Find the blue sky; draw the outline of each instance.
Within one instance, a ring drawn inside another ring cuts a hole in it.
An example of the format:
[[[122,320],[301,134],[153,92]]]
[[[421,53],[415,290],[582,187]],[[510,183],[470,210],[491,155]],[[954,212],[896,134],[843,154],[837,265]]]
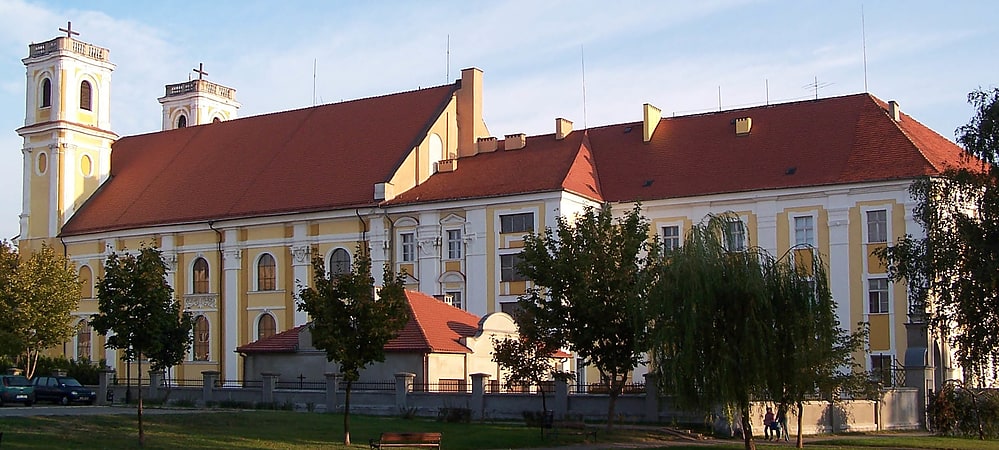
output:
[[[820,97],[865,92],[864,37],[866,33],[867,91],[884,100],[897,100],[904,111],[953,141],[955,128],[967,122],[973,112],[965,97],[972,89],[996,86],[999,1],[767,1],[737,0],[673,1],[511,1],[507,2],[409,1],[273,1],[152,2],[95,0],[85,2],[0,0],[0,239],[17,235],[21,201],[21,140],[14,130],[24,124],[25,72],[21,59],[27,56],[27,44],[52,39],[71,20],[80,40],[110,49],[110,59],[117,66],[112,79],[112,128],[121,136],[157,131],[162,123],[158,99],[165,85],[185,81],[202,61],[211,81],[237,89],[242,117],[326,103],[444,84],[458,77],[461,68],[476,66],[484,71],[484,115],[492,135],[553,133],[555,116],[569,118],[577,128],[640,120],[642,103],[658,105],[667,116],[718,110],[725,109],[812,98],[816,93],[806,86],[818,78]],[[582,85],[585,77],[585,118]]]

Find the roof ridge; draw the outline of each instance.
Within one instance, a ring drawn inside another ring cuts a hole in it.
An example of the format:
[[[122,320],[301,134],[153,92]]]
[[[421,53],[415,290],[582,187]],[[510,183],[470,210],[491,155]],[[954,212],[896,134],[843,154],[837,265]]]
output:
[[[432,351],[435,350],[429,338],[426,333],[424,326],[416,309],[413,305],[414,298],[409,296],[412,293],[417,293],[417,291],[413,291],[406,289],[405,292],[407,299],[407,306],[410,311],[410,316],[416,327],[417,331],[425,346]]]
[[[591,149],[588,130],[583,130],[582,135],[583,136],[572,160],[562,178],[560,185],[564,190],[577,193],[585,197],[590,197],[596,200],[603,201],[603,195],[601,187],[598,167]],[[586,179],[581,182],[585,185],[588,180],[593,183],[593,194],[584,192],[580,189],[570,186],[570,177],[577,173]],[[581,165],[585,164],[590,170],[589,174]]]

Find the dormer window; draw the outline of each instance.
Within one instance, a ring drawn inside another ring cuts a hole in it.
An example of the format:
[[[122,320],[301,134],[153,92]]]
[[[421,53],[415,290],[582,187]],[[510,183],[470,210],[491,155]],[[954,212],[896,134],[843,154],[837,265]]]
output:
[[[85,80],[81,82],[80,89],[80,109],[90,111],[92,110],[92,89],[91,84]]]
[[[52,87],[51,81],[49,78],[45,78],[42,83],[41,96],[41,107],[51,107]]]

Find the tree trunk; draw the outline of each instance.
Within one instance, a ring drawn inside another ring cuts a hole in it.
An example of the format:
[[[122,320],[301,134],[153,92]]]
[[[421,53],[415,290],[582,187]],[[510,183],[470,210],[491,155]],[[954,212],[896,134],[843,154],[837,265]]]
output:
[[[746,450],[755,450],[755,445],[750,417],[750,407],[748,403],[740,407],[744,444]]]
[[[619,376],[616,374],[612,374],[609,378],[609,384],[608,382],[609,392],[608,412],[607,421],[607,431],[611,431],[613,429],[614,417],[617,399],[623,389],[623,385],[628,374],[623,374]]]
[[[351,380],[346,380],[345,394],[344,417],[344,443],[346,446],[350,446],[350,405],[352,382]]]
[[[137,381],[138,399],[138,406],[137,410],[138,420],[138,427],[139,445],[144,447],[145,440],[143,424],[143,401],[141,383],[142,376],[141,375],[141,357],[137,358],[138,377]],[[136,354],[141,355],[141,352]]]
[[[803,420],[802,416],[803,412],[803,402],[798,400],[797,405],[797,423],[796,444],[796,448],[803,448],[802,425]]]

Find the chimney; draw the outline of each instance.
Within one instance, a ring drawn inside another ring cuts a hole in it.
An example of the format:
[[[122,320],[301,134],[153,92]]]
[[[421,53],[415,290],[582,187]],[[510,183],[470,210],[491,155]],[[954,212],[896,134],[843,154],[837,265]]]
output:
[[[651,139],[655,130],[661,119],[661,110],[651,104],[645,103],[643,106],[643,141],[648,143]]]
[[[477,138],[490,135],[482,118],[482,81],[483,71],[477,68],[468,68],[461,71],[460,87],[456,94],[456,109],[458,157],[472,156],[477,153]]]
[[[474,154],[464,156],[471,156],[480,153],[493,152],[497,150],[498,146],[497,137],[482,137],[477,139],[476,146],[476,150]]]
[[[889,113],[892,119],[896,122],[900,122],[900,108],[898,102],[893,100],[888,102],[889,109]]]
[[[526,134],[522,133],[517,134],[511,134],[505,135],[505,150],[515,150],[524,148],[526,145]]]
[[[566,119],[562,118],[556,118],[556,127],[555,136],[556,140],[562,140],[566,138],[572,131],[572,122]]]
[[[735,132],[737,136],[741,136],[750,134],[751,129],[752,125],[752,121],[751,117],[744,117],[735,119]]]

